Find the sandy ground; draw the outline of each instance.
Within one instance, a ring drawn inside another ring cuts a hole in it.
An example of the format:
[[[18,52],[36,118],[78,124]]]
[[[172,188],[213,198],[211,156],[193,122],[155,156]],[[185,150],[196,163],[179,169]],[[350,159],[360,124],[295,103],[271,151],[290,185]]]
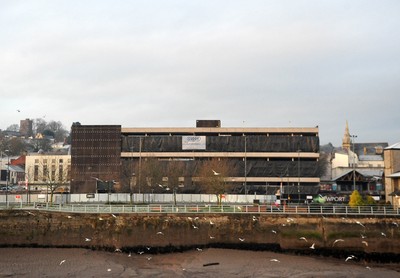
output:
[[[196,250],[180,253],[152,255],[146,248],[143,254],[128,254],[116,252],[112,253],[82,249],[0,248],[0,277],[220,277],[336,277],[383,277],[387,278],[400,277],[400,267],[395,265],[369,265],[351,260],[347,261],[327,258],[299,256],[262,252],[220,249],[212,249]]]

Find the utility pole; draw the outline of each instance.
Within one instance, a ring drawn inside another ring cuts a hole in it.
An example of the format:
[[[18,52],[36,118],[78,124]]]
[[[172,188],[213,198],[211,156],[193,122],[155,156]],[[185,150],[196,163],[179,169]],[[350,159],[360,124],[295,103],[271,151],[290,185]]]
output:
[[[352,164],[353,168],[353,191],[357,190],[356,189],[356,185],[355,168],[355,161],[356,157],[355,150],[355,138],[357,138],[357,135],[350,135],[351,139],[352,137],[353,153],[353,166]]]

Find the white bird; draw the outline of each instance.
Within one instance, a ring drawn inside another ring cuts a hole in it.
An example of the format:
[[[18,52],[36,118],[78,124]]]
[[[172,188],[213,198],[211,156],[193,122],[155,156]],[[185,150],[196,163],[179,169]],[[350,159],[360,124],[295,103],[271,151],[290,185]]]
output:
[[[188,217],[187,216],[188,220],[192,221],[193,220],[192,217]]]
[[[306,241],[307,243],[307,239],[305,237],[301,237],[298,239]]]
[[[240,211],[243,209],[239,206],[237,206],[237,209]]]
[[[210,239],[215,239],[215,237],[213,236],[209,236]]]
[[[383,232],[381,232],[381,234],[382,236],[386,237],[386,234]]]
[[[157,232],[157,235],[164,235],[163,232]]]
[[[199,219],[199,217],[195,217],[194,219],[195,221]]]
[[[196,248],[198,252],[199,251],[204,251],[200,248]]]
[[[393,222],[391,223],[397,227],[399,227],[399,224],[395,222]]]
[[[245,238],[240,238],[239,236],[239,240],[242,242],[245,241]]]
[[[140,255],[144,254],[144,251],[138,251],[137,253]]]
[[[275,230],[271,230],[272,233],[277,234],[277,232]]]
[[[276,259],[272,259],[269,261],[274,262],[280,262],[280,261]]]
[[[98,220],[101,221],[104,219],[101,217],[99,217]]]
[[[355,221],[355,223],[363,227],[365,227],[361,222],[357,221]]]
[[[345,259],[346,263],[348,260],[351,260],[357,257],[353,256],[355,255],[351,255]]]
[[[149,251],[151,248],[152,247],[147,247],[145,248]]]
[[[368,237],[362,234],[360,234],[362,239],[364,239]]]
[[[315,243],[314,243],[308,248],[312,249],[315,249]]]
[[[366,266],[366,269],[370,270],[372,269],[368,266]]]
[[[252,220],[255,221],[257,221],[257,218],[254,216],[252,216]]]
[[[147,256],[147,259],[148,261],[152,259],[153,258],[149,256],[148,258]]]
[[[289,223],[290,222],[294,222],[294,219],[292,218],[287,218],[287,222]]]
[[[69,215],[68,214],[67,218],[70,219],[73,217]]]
[[[27,213],[30,215],[34,216],[36,215],[31,212],[29,210]]]
[[[198,227],[194,225],[191,226],[195,229],[198,229]]]
[[[210,225],[214,225],[214,221],[213,223],[210,219]]]
[[[221,174],[212,169],[214,175],[219,175]]]
[[[61,261],[59,265],[61,265],[67,261],[65,259]]]
[[[334,241],[332,245],[333,246],[338,242],[342,242],[345,240],[341,239],[338,239]]]
[[[86,243],[87,242],[90,242],[92,240],[89,238],[85,238]]]
[[[111,269],[109,268],[106,270],[109,272],[111,272]]]
[[[131,257],[131,251],[128,255],[128,257]]]
[[[110,214],[112,215],[112,217],[116,218],[118,217],[114,214]]]
[[[367,246],[368,246],[368,242],[364,241],[361,242],[366,245]]]
[[[122,252],[121,249],[117,248],[116,248],[114,252],[118,252],[121,253]]]

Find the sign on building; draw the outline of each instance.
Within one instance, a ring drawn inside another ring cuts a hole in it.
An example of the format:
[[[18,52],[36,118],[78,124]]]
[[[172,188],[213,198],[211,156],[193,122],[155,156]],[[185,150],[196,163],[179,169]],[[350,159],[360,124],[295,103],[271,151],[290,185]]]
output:
[[[205,150],[206,148],[206,136],[183,136],[182,139],[182,150]]]

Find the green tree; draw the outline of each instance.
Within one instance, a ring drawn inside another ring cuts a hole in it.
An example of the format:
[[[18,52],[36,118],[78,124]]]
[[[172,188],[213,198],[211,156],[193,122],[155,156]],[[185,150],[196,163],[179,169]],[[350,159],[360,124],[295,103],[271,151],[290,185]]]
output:
[[[364,205],[364,201],[362,197],[358,191],[356,190],[354,191],[353,191],[350,197],[349,204],[349,206],[354,207],[360,206]]]

